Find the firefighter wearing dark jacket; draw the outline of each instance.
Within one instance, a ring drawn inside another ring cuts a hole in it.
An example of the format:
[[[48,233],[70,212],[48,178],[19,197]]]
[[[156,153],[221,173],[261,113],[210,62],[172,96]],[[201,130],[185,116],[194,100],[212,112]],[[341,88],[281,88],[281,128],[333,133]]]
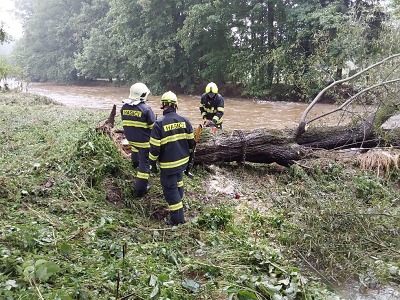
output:
[[[135,195],[140,197],[147,193],[150,187],[149,187],[148,182],[150,170],[149,162],[150,136],[155,120],[155,116],[150,106],[146,102],[147,98],[150,93],[150,91],[144,83],[134,83],[130,89],[130,94],[128,99],[123,100],[123,105],[121,109],[121,115],[125,136],[131,147],[131,156],[133,167],[137,169],[135,184]]]
[[[205,93],[201,97],[200,110],[205,126],[214,126],[222,130],[222,126],[224,111],[224,100],[222,96],[218,92],[218,88],[215,83],[211,82],[206,86]]]
[[[178,102],[177,95],[170,91],[163,94],[161,98],[161,107],[163,110],[163,116],[156,121],[151,133],[150,144],[150,151],[149,158],[152,172],[157,172],[157,167],[156,162],[159,161],[160,174],[160,178],[164,196],[169,205],[170,217],[170,224],[175,225],[180,224],[185,222],[182,199],[184,190],[183,185],[183,173],[188,163],[190,154],[193,150],[194,144],[194,138],[192,125],[186,118],[176,113]]]

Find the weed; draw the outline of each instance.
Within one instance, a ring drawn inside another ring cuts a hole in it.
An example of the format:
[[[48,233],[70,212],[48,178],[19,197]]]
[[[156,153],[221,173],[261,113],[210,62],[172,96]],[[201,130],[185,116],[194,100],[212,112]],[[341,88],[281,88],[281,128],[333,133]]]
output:
[[[107,115],[101,111],[67,108],[36,96],[12,94],[0,94],[0,110],[9,117],[0,120],[2,142],[0,146],[0,256],[0,299],[114,299],[118,291],[119,298],[129,295],[138,299],[285,299],[334,299],[334,294],[314,274],[328,283],[365,273],[383,282],[397,279],[399,236],[398,228],[399,208],[399,187],[395,175],[378,179],[371,173],[347,172],[347,168],[336,164],[305,169],[294,165],[286,171],[263,165],[247,164],[239,170],[235,164],[221,164],[216,172],[241,185],[234,186],[240,191],[240,200],[219,194],[218,203],[213,197],[205,198],[211,177],[206,168],[196,167],[193,180],[185,177],[185,195],[184,202],[188,223],[172,228],[159,223],[168,212],[157,175],[149,177],[153,189],[142,199],[133,198],[131,191],[134,173],[128,160],[121,159],[119,151],[106,135],[91,129]],[[309,268],[315,272],[308,276]]]
[[[204,229],[218,230],[219,229],[226,229],[231,222],[233,218],[233,214],[231,210],[229,208],[225,207],[220,207],[218,208],[209,210],[204,212],[197,220],[198,226]]]
[[[87,184],[92,187],[99,184],[107,176],[117,177],[123,173],[122,168],[123,164],[122,159],[114,143],[106,135],[98,134],[95,130],[91,129],[84,134],[81,140],[78,141],[76,151],[73,152],[74,155],[69,159],[68,172],[70,175],[84,178]]]

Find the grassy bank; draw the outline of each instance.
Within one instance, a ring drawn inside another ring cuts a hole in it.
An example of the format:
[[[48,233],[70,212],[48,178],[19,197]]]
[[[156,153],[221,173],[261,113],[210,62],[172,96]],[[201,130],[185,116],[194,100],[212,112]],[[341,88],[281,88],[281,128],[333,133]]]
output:
[[[122,159],[119,151],[108,137],[94,131],[96,124],[108,117],[104,111],[69,108],[56,104],[46,98],[27,94],[0,93],[1,138],[0,159],[0,299],[116,299],[120,299],[339,299],[338,286],[343,282],[360,282],[368,287],[400,281],[399,170],[394,170],[382,177],[363,172],[352,164],[317,161],[306,168],[295,166],[285,169],[270,165],[247,164],[244,168],[233,164],[197,168],[193,179],[184,178],[186,191],[184,200],[188,222],[180,227],[168,227],[162,222],[168,213],[157,175],[152,175],[150,181],[153,187],[148,195],[141,199],[132,198],[133,174],[129,161]],[[232,198],[233,193],[240,194],[240,199]]]

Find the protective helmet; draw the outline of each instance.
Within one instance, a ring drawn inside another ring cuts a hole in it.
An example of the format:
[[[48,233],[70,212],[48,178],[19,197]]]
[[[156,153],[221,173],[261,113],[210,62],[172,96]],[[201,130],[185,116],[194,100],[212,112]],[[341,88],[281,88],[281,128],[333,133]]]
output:
[[[132,85],[130,89],[130,93],[128,98],[132,100],[141,101],[146,101],[148,96],[150,93],[150,91],[147,86],[143,83],[136,83]]]
[[[163,94],[161,98],[161,105],[167,104],[172,105],[178,106],[178,100],[176,94],[170,91],[168,91]]]
[[[205,92],[208,93],[212,93],[217,94],[218,92],[218,88],[216,84],[212,82],[210,82],[206,87]]]

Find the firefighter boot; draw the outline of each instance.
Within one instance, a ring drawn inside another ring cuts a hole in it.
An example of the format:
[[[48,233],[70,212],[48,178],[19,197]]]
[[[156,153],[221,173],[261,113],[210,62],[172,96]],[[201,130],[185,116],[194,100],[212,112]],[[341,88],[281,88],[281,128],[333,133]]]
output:
[[[185,223],[184,212],[183,208],[181,208],[175,211],[170,211],[170,220],[172,225],[176,225]]]

